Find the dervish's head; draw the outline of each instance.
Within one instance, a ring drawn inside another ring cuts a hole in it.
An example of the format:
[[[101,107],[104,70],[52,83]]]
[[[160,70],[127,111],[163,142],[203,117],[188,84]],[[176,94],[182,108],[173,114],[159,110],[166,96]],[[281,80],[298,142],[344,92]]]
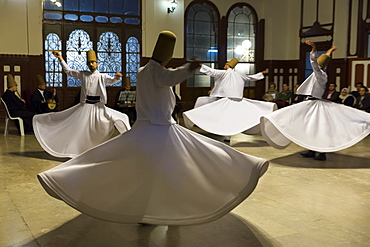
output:
[[[98,65],[95,51],[91,50],[90,49],[87,53],[87,64],[91,72],[93,72],[97,70],[98,69]]]

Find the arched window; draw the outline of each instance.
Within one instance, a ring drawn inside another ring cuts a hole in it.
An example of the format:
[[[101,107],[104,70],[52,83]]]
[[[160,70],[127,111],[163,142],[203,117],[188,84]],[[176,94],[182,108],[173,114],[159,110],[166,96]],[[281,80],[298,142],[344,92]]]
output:
[[[140,45],[137,38],[135,37],[131,37],[127,40],[126,47],[126,76],[130,77],[131,85],[132,86],[136,86],[137,79],[136,75],[140,66]]]
[[[246,74],[251,74],[255,73],[255,49],[257,17],[256,13],[253,8],[246,4],[238,3],[230,8],[228,12],[227,18],[228,22],[227,37],[227,61],[231,60],[232,58],[236,58],[239,60],[239,64],[235,68],[236,70]],[[246,86],[255,86],[255,82],[246,82]]]
[[[194,58],[211,67],[215,67],[215,64],[218,60],[218,44],[219,22],[219,14],[215,6],[208,1],[198,1],[193,4],[190,4],[187,9],[185,15],[185,21],[186,25],[185,34],[186,40],[185,44],[186,48],[186,58],[189,60]],[[211,87],[211,77],[199,73],[188,79],[187,84],[188,87]]]
[[[82,71],[88,71],[87,60],[86,56],[88,50],[92,50],[93,48],[92,42],[89,35],[86,31],[77,29],[71,32],[67,41],[66,44],[67,61],[69,68]],[[67,86],[72,87],[77,87],[81,86],[81,81],[72,77],[68,77],[67,82]]]
[[[61,87],[62,85],[62,72],[61,74],[62,69],[60,64],[58,60],[52,53],[53,50],[60,51],[61,51],[62,47],[61,41],[59,37],[56,33],[50,33],[46,36],[45,43],[45,67],[46,75],[45,79],[46,83],[46,86],[51,87]]]
[[[105,32],[100,35],[100,40],[97,44],[97,52],[98,64],[99,64],[98,68],[101,73],[106,73],[114,77],[116,72],[122,72],[122,47],[121,49],[122,44],[120,43],[118,35],[112,32]],[[121,79],[118,83],[114,84],[114,86],[119,86],[123,85]]]

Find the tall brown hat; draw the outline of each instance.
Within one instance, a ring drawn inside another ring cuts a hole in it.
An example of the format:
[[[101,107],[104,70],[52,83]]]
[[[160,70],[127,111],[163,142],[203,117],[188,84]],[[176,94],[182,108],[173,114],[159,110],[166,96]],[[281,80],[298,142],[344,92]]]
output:
[[[317,59],[317,62],[320,67],[323,68],[327,66],[331,60],[331,57],[325,54],[320,55]]]
[[[87,53],[87,62],[93,61],[97,62],[96,54],[94,50],[89,50]]]
[[[17,84],[12,75],[10,74],[8,74],[7,77],[7,87],[10,88],[17,85]]]
[[[230,66],[232,68],[234,68],[239,62],[240,61],[236,58],[231,59],[229,62],[225,63]]]
[[[131,86],[130,77],[126,76],[128,77],[125,77],[125,81],[124,86],[126,87],[127,86]]]
[[[173,32],[167,31],[161,31],[159,35],[154,49],[153,51],[152,58],[156,60],[161,62],[168,61],[172,58],[174,48],[176,41],[176,36]]]
[[[39,86],[43,84],[46,84],[45,81],[41,75],[37,74],[35,78],[35,80],[37,84],[37,86]]]

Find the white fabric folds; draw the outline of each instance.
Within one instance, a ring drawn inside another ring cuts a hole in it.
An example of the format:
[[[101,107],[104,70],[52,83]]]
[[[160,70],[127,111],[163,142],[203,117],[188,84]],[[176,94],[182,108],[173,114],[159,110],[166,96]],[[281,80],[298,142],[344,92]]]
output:
[[[74,157],[89,149],[106,141],[111,137],[114,132],[114,126],[121,134],[131,128],[129,122],[128,116],[105,106],[101,101],[95,104],[88,104],[80,103],[72,107],[60,112],[55,112],[43,114],[35,115],[33,119],[33,125],[35,136],[44,150],[55,157]]]
[[[370,114],[347,106],[325,100],[310,100],[286,107],[262,117],[261,120],[261,131],[264,138],[270,145],[276,148],[282,149],[289,145],[291,141],[307,149],[319,152],[334,152],[348,148],[355,144],[370,134]]]
[[[108,141],[56,167],[38,175],[39,180],[45,189],[50,195],[60,199],[76,209],[90,216],[107,221],[123,223],[142,223],[166,225],[183,225],[205,223],[216,219],[226,214],[250,195],[255,188],[260,177],[267,169],[269,161],[242,153],[224,144],[191,131],[176,124],[164,125],[156,125],[149,122],[138,120],[131,130]]]
[[[207,97],[200,97],[201,103],[195,104],[201,106],[185,112],[183,114],[186,127],[190,128],[196,125],[205,131],[219,135],[231,136],[243,132],[248,133],[248,130],[253,128],[253,132],[248,134],[256,134],[259,130],[260,117],[270,113],[277,109],[277,107],[275,103],[254,100],[244,98],[240,100],[235,100],[227,98],[223,98],[212,102],[212,100],[208,100],[209,103],[207,105]]]

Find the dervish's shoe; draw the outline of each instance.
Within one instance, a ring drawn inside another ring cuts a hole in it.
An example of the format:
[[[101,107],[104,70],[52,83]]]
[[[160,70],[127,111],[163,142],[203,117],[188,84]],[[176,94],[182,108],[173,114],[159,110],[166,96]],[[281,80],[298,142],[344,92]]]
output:
[[[316,153],[315,151],[309,150],[308,151],[302,152],[301,151],[300,155],[307,158],[314,158]]]
[[[313,159],[321,161],[325,161],[326,159],[326,154],[324,153],[319,153],[317,156],[313,157]]]

